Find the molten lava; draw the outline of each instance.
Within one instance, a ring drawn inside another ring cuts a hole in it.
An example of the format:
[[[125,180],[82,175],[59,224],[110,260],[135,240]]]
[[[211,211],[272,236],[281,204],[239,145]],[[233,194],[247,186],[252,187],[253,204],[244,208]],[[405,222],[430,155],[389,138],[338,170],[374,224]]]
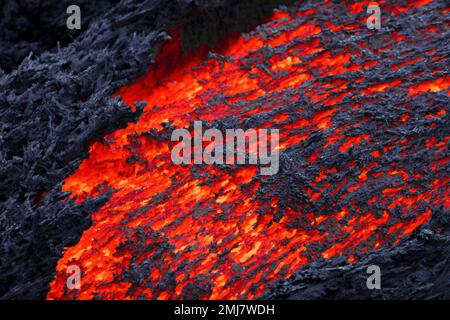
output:
[[[397,242],[431,217],[433,206],[450,206],[447,188],[450,180],[442,173],[449,160],[443,156],[449,138],[431,130],[447,116],[445,107],[432,101],[418,107],[418,99],[430,93],[449,95],[450,77],[437,67],[439,59],[426,59],[428,69],[434,72],[429,78],[405,86],[405,77],[422,79],[422,70],[406,74],[404,70],[424,61],[416,56],[426,52],[403,51],[398,57],[392,43],[399,46],[413,40],[399,32],[392,32],[386,46],[375,49],[367,44],[370,36],[360,16],[345,24],[334,25],[332,21],[315,22],[316,9],[294,12],[276,11],[272,18],[249,34],[231,38],[223,48],[212,54],[181,57],[175,40],[167,44],[158,60],[145,76],[116,93],[130,106],[137,101],[146,101],[146,107],[138,122],[108,135],[90,146],[89,156],[65,182],[63,190],[68,191],[79,201],[112,190],[112,197],[100,210],[92,215],[93,224],[73,247],[67,248],[57,266],[57,272],[48,295],[48,299],[138,299],[173,299],[186,298],[219,299],[254,298],[260,296],[276,279],[288,277],[302,266],[317,259],[345,256],[353,263],[361,253]],[[271,128],[280,129],[281,171],[276,177],[260,177],[256,166],[174,165],[170,158],[170,133],[175,128],[190,128],[195,120],[205,121],[215,128]],[[66,268],[77,264],[83,272],[81,290],[66,290]],[[430,1],[412,1],[406,8],[386,8],[394,15],[424,5]],[[372,76],[388,66],[390,61],[399,61],[388,70],[397,73],[395,78],[379,78]],[[410,134],[418,118],[430,136]],[[357,44],[338,37],[349,33],[360,39]],[[348,12],[358,14],[364,9],[349,4]],[[427,156],[418,154],[420,147],[428,150]],[[403,137],[395,130],[405,128]],[[442,32],[441,26],[436,26],[434,33]],[[338,50],[329,49],[339,41]]]

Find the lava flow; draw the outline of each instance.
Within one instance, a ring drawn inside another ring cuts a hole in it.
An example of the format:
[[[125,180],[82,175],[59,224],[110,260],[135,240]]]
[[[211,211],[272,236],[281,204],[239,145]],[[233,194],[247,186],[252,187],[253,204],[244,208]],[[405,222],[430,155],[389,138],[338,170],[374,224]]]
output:
[[[100,210],[92,215],[93,224],[73,247],[65,248],[47,299],[234,299],[259,297],[277,279],[286,278],[305,264],[320,259],[343,256],[353,263],[362,254],[382,246],[394,244],[430,219],[434,207],[449,207],[449,179],[445,172],[448,167],[446,122],[450,81],[442,48],[433,47],[433,38],[448,36],[448,23],[427,22],[427,10],[439,10],[429,1],[409,1],[408,7],[383,6],[383,16],[390,29],[383,33],[366,29],[364,8],[358,4],[335,4],[326,0],[320,8],[302,8],[301,3],[291,11],[276,10],[273,17],[248,34],[230,38],[225,46],[211,53],[182,58],[176,55],[177,45],[170,41],[146,75],[117,93],[129,106],[138,100],[147,102],[139,121],[108,135],[90,146],[89,156],[63,186],[78,202],[111,190],[112,196]],[[280,130],[280,173],[270,177],[259,176],[257,166],[174,165],[170,158],[170,133],[176,128],[190,128],[197,119],[215,128],[272,128]],[[408,10],[422,10],[426,26],[417,26],[415,37],[403,32],[394,19],[406,19]],[[77,264],[82,270],[81,290],[67,290],[66,285],[66,268]],[[327,9],[331,12],[346,12],[333,20],[321,19],[317,11]]]

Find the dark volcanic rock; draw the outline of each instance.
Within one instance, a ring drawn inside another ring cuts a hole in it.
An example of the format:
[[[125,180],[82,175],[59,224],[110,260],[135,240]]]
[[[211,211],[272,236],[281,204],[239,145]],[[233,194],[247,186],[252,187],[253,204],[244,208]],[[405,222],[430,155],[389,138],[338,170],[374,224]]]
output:
[[[317,299],[450,299],[450,219],[448,210],[436,209],[433,213],[433,218],[429,223],[418,228],[411,236],[392,247],[385,247],[362,256],[360,261],[355,264],[348,263],[345,258],[332,259],[320,262],[316,262],[301,269],[288,279],[280,281],[274,284],[269,292],[261,298],[270,299],[310,300]],[[381,290],[368,290],[366,283],[368,277],[367,268],[371,265],[376,265],[380,267],[381,273]]]

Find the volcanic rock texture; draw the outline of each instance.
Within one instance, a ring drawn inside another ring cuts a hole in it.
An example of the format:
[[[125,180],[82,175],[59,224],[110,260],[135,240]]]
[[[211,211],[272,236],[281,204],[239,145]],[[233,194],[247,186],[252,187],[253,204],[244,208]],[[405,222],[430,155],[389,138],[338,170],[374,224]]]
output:
[[[4,299],[31,298],[67,299],[268,298],[314,299],[319,298],[449,298],[449,191],[449,34],[450,10],[445,1],[381,1],[382,29],[367,30],[364,2],[302,1],[279,6],[276,1],[120,1],[78,2],[85,18],[80,32],[64,30],[66,2],[2,1],[0,72],[0,297]],[[257,166],[231,165],[175,165],[170,161],[171,131],[177,128],[190,128],[197,119],[210,128],[271,128],[280,130],[280,172],[272,177],[260,176]],[[382,290],[367,290],[365,268],[374,263],[382,268]],[[83,273],[81,290],[69,290],[65,287],[67,266],[79,265]]]

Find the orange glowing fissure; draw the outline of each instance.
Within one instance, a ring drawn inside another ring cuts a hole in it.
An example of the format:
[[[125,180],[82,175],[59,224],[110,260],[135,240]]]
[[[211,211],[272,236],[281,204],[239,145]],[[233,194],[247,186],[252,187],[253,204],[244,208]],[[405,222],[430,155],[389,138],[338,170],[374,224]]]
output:
[[[264,37],[256,32],[249,37],[234,37],[220,52],[224,59],[200,54],[186,58],[176,57],[169,62],[163,62],[168,52],[177,52],[175,40],[167,45],[161,57],[145,76],[116,93],[130,106],[136,101],[146,101],[147,105],[139,121],[108,135],[90,146],[89,155],[74,174],[66,179],[62,190],[71,192],[80,201],[109,189],[113,190],[111,199],[97,212],[92,215],[93,225],[85,231],[77,244],[66,249],[58,263],[47,299],[137,299],[176,299],[188,296],[193,287],[206,288],[199,297],[203,299],[219,299],[256,298],[267,290],[267,285],[282,277],[286,278],[312,259],[348,255],[350,263],[355,261],[354,253],[359,244],[375,234],[390,218],[388,210],[376,215],[372,212],[364,212],[345,220],[352,208],[343,208],[331,217],[341,222],[341,237],[331,237],[327,230],[288,227],[288,223],[303,214],[310,225],[324,224],[331,216],[306,213],[288,208],[280,221],[274,222],[272,214],[259,214],[262,206],[270,206],[272,211],[278,210],[278,203],[262,204],[255,196],[261,183],[256,166],[239,166],[226,171],[214,166],[184,166],[172,164],[170,157],[171,138],[157,133],[165,131],[162,123],[169,123],[178,128],[187,128],[192,121],[199,120],[209,122],[229,116],[237,117],[240,121],[278,109],[280,95],[285,105],[301,98],[289,90],[319,77],[364,71],[377,66],[376,60],[359,66],[349,59],[358,52],[348,50],[335,55],[322,47],[318,37],[324,27],[335,30],[338,26],[309,23],[298,24],[287,12],[276,11],[271,20],[266,23],[267,29],[284,26],[283,31]],[[317,85],[314,90],[304,92],[310,101],[326,106],[327,110],[314,113],[307,119],[293,116],[294,110],[274,116],[270,122],[259,127],[280,129],[280,149],[284,150],[308,138],[311,133],[322,131],[329,132],[326,148],[337,144],[343,153],[353,146],[372,142],[373,137],[366,135],[347,138],[343,135],[345,128],[333,127],[333,117],[341,108],[358,109],[357,105],[342,104],[343,98],[362,93],[353,92],[347,80],[339,79],[331,83]],[[448,180],[436,179],[427,191],[417,192],[407,185],[411,174],[394,167],[383,174],[373,169],[375,163],[368,163],[355,180],[348,180],[345,198],[373,179],[382,179],[384,175],[402,178],[399,185],[383,190],[380,198],[372,199],[391,207],[411,208],[421,201],[449,206],[444,197],[436,197],[436,191],[448,184]],[[305,191],[313,202],[321,196],[321,188],[330,188],[326,178],[335,168],[323,168]],[[391,226],[388,232],[398,232],[398,238],[408,234],[431,217],[431,212],[429,208],[417,219]],[[441,78],[409,88],[406,94],[413,95],[428,91],[448,90],[450,78]],[[69,265],[79,265],[82,271],[82,289],[73,291],[66,290],[66,270]],[[266,60],[268,68],[262,68],[250,60],[262,60],[256,51],[263,46],[277,48],[295,40],[296,44],[281,51],[273,50]],[[367,87],[362,94],[368,96],[401,84],[401,79]],[[138,265],[146,278],[133,283],[124,270],[133,270]],[[325,249],[312,255],[307,246],[312,243],[323,243]],[[430,147],[445,148],[445,143],[429,141]],[[372,247],[364,250],[372,250],[384,244],[381,236]],[[319,151],[308,159],[313,163],[320,155]],[[375,160],[384,150],[371,153]],[[409,141],[403,141],[406,149]],[[340,192],[341,185],[334,192]]]

